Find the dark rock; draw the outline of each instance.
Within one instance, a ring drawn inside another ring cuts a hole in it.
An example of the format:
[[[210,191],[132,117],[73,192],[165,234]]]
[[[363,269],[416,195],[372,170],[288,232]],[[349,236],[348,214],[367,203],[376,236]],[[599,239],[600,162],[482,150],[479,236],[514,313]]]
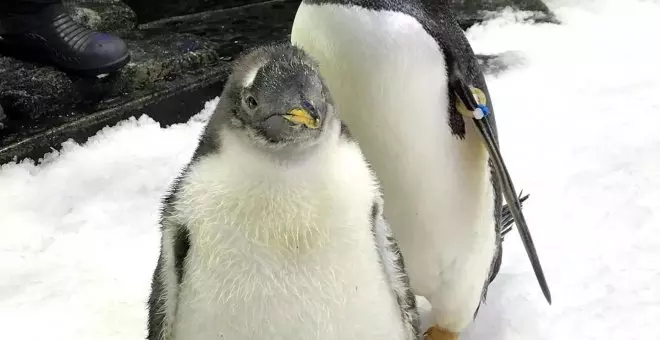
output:
[[[267,0],[125,0],[137,14],[139,22],[143,23],[171,17],[197,13],[210,10],[225,9],[244,6],[246,5],[263,3]],[[300,0],[296,1],[300,4]]]
[[[193,72],[203,68],[216,66],[221,61],[217,52],[220,45],[190,34],[164,33],[150,38],[142,33],[135,33],[124,38],[131,51],[132,61],[118,73],[104,78],[81,78],[65,74],[51,67],[34,64],[5,57],[0,57],[0,72],[2,76],[0,83],[0,102],[13,118],[34,120],[43,116],[60,115],[83,108],[99,108],[104,105],[104,101],[141,91],[154,91],[163,87],[168,82],[189,72]]]
[[[16,158],[20,160],[25,157],[38,158],[69,138],[82,142],[100,128],[132,116],[147,114],[163,124],[185,121],[201,110],[205,101],[220,94],[231,61],[244,50],[270,41],[287,39],[297,4],[294,0],[277,3],[267,3],[245,10],[214,11],[207,13],[163,20],[120,35],[130,46],[133,61],[119,72],[100,79],[79,78],[67,75],[51,67],[39,65],[0,56],[0,103],[11,118],[0,135],[0,164]]]
[[[277,0],[258,5],[227,9],[222,9],[163,19],[144,24],[139,26],[142,31],[149,32],[172,30],[188,33],[203,37],[223,45],[223,49],[227,49],[229,56],[244,50],[247,44],[289,40],[290,31],[300,0]]]
[[[5,124],[4,122],[7,117],[1,105],[0,108],[0,130],[3,130],[5,126]]]
[[[0,81],[0,104],[6,108],[8,114],[14,118],[21,116],[28,118],[36,118],[47,112],[57,112],[66,107],[70,107],[78,98],[78,94],[73,90],[71,79],[64,74],[52,68],[20,61],[7,57],[0,56],[0,73],[2,77]]]
[[[77,115],[37,122],[24,122],[8,126],[13,130],[8,136],[0,133],[0,165],[13,161],[19,162],[27,158],[38,160],[45,154],[54,150],[59,150],[64,141],[71,139],[79,143],[83,143],[102,128],[113,125],[130,117],[138,117],[142,115],[147,115],[164,126],[189,120],[191,116],[201,111],[207,101],[219,95],[223,87],[223,81],[227,75],[227,68],[216,68],[204,74],[181,81],[164,90],[147,94],[131,100],[125,100],[107,109],[94,112],[84,115]],[[9,144],[4,140],[12,140]],[[12,136],[20,138],[11,139]]]
[[[134,29],[137,25],[137,19],[134,11],[120,0],[64,0],[64,4],[69,8],[73,19],[80,23],[85,25],[94,30],[113,33],[119,33],[125,31]]]
[[[536,22],[542,22],[559,23],[554,15],[542,0],[450,0],[460,25],[464,30],[473,25],[481,22],[507,7],[511,8],[514,10],[530,12],[529,20]]]

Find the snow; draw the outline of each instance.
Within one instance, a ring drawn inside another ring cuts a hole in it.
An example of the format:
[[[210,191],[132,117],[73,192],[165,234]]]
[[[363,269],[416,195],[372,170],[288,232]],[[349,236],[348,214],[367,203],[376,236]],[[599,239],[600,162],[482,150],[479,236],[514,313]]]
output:
[[[553,303],[550,307],[543,298],[516,232],[507,235],[502,270],[489,291],[487,302],[463,339],[659,339],[660,331],[660,134],[656,130],[660,123],[660,66],[656,36],[660,29],[660,0],[556,0],[547,2],[564,25],[531,24],[520,21],[520,16],[506,12],[484,25],[472,28],[467,35],[478,53],[516,52],[524,58],[516,68],[487,79],[496,110],[503,153],[517,187],[531,194],[524,209],[553,293]],[[29,340],[36,339],[89,340],[144,339],[145,333],[146,301],[158,251],[158,203],[169,184],[194,151],[196,138],[216,102],[212,101],[188,123],[162,128],[148,117],[128,120],[103,130],[83,145],[68,142],[41,161],[4,164],[0,169],[0,324],[3,339]],[[430,322],[425,311],[425,327]]]

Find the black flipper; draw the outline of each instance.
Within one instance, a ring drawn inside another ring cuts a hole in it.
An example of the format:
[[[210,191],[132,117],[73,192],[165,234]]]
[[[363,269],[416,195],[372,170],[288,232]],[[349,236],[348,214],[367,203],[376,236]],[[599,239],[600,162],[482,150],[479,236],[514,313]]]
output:
[[[380,197],[373,202],[371,214],[372,231],[376,247],[383,270],[400,310],[402,322],[405,330],[406,339],[411,340],[419,339],[421,335],[421,329],[420,318],[415,296],[411,288],[403,257],[398,244],[392,233],[388,224],[383,215],[383,203]]]
[[[147,332],[146,340],[162,340],[163,334],[166,327],[166,303],[165,299],[166,289],[166,283],[163,279],[162,274],[164,263],[162,252],[160,256],[159,256],[156,268],[153,273],[152,279],[151,290],[148,301]]]
[[[175,231],[173,248],[174,252],[175,260],[174,266],[178,285],[182,285],[181,284],[183,280],[184,270],[184,263],[185,259],[188,254],[190,246],[190,242],[189,233],[188,229],[182,225],[177,225]]]
[[[168,305],[178,304],[178,292],[185,275],[184,262],[191,247],[188,228],[183,225],[171,220],[175,198],[180,188],[182,179],[189,169],[187,165],[172,184],[169,194],[164,198],[161,209],[161,217],[160,221],[161,235],[160,254],[157,265],[152,277],[151,291],[148,302],[147,340],[168,340],[171,333],[174,315],[168,314]],[[174,270],[174,275],[168,275],[168,270]],[[200,154],[200,146],[195,153]],[[168,299],[175,299],[169,302]]]
[[[508,232],[512,230],[512,226],[514,222],[510,209],[507,204],[503,204],[501,212],[499,218],[499,224],[496,230],[499,234],[500,238],[491,268],[491,272],[488,281],[489,284],[492,283],[498,274],[501,266],[503,251],[503,247],[502,245],[504,237]],[[518,197],[522,205],[530,195],[526,195]],[[484,287],[484,294],[483,298],[485,299],[486,294],[488,286]]]
[[[502,186],[502,192],[518,230],[538,281],[542,291],[548,303],[551,303],[551,294],[531,236],[524,216],[522,212],[522,208],[506,166],[502,158],[497,141],[487,119],[478,119],[471,117],[477,127],[483,139],[492,161],[495,172]],[[464,79],[458,66],[453,64],[450,70],[450,86],[460,100],[470,112],[478,108],[479,104],[473,94],[472,89]]]
[[[502,238],[512,230],[514,222],[515,222],[511,211],[508,205],[505,204],[502,208],[501,217],[501,222],[500,220],[501,227],[500,234]],[[522,196],[522,192],[519,196],[519,200],[521,205],[529,198],[529,194]]]

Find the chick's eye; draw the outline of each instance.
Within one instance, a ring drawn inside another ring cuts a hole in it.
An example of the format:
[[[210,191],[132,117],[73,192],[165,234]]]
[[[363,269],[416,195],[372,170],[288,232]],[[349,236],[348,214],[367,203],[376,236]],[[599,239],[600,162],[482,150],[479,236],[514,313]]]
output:
[[[314,106],[307,100],[305,100],[302,102],[302,106],[306,109],[311,111],[314,110]]]
[[[258,104],[256,100],[253,96],[249,95],[246,98],[246,103],[249,109],[254,109],[256,108]]]

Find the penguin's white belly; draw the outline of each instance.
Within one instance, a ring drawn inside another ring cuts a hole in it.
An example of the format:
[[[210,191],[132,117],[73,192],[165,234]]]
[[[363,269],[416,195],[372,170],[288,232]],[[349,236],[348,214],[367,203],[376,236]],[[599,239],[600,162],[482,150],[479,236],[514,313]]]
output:
[[[308,168],[279,172],[274,165],[240,151],[226,153],[222,159],[202,161],[193,171],[183,188],[179,216],[189,225],[191,245],[186,262],[174,325],[175,339],[192,340],[230,340],[279,339],[283,340],[404,339],[400,313],[379,261],[370,225],[370,209],[375,193],[372,179],[361,157],[353,150],[338,150],[336,156],[323,156]],[[228,169],[222,164],[233,164]]]
[[[439,319],[443,318],[448,327],[464,327],[471,321],[489,271],[495,248],[493,193],[487,162],[488,156],[471,121],[466,122],[466,137],[462,140],[452,134],[448,121],[448,91],[446,67],[443,54],[434,40],[416,19],[398,12],[374,11],[356,7],[301,4],[292,29],[292,42],[301,47],[319,61],[322,73],[338,106],[341,117],[346,122],[381,181],[385,202],[385,214],[401,247],[413,289],[430,300]]]
[[[336,340],[347,339],[405,339],[402,334],[401,319],[375,261],[369,265],[359,259],[365,255],[354,251],[347,251],[332,259],[329,254],[294,260],[272,260],[278,255],[261,248],[262,256],[257,259],[242,253],[237,249],[233,255],[224,257],[192,252],[190,262],[207,262],[213,266],[200,266],[186,278],[182,288],[176,322],[176,339],[202,340],[217,339],[276,339],[287,340],[332,339]],[[241,243],[234,243],[231,247],[236,248]],[[366,245],[353,244],[364,249]]]

